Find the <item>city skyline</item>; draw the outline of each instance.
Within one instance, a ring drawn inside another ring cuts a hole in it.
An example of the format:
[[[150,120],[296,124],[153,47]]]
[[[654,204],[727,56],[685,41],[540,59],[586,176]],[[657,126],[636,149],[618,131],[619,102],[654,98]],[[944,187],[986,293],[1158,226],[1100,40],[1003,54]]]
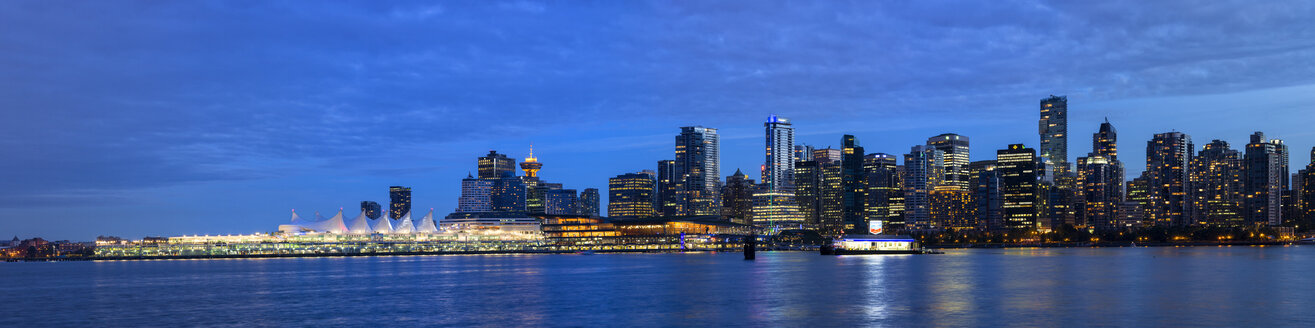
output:
[[[874,53],[872,49],[856,46],[817,54],[775,48],[741,29],[681,21],[690,30],[749,46],[744,51],[765,51],[767,59],[744,62],[738,50],[716,49],[707,60],[671,58],[696,52],[687,48],[656,55],[663,67],[681,68],[669,74],[636,67],[601,67],[607,73],[638,73],[641,78],[653,78],[655,89],[633,80],[616,80],[620,86],[543,87],[587,81],[579,74],[545,75],[539,83],[499,70],[527,65],[533,73],[548,65],[607,58],[606,49],[590,48],[583,59],[551,56],[551,51],[519,50],[515,42],[536,43],[521,37],[481,44],[471,39],[456,42],[484,54],[452,61],[487,73],[490,80],[458,88],[455,83],[476,73],[420,72],[417,78],[391,65],[407,56],[445,48],[384,47],[389,59],[354,58],[342,39],[299,44],[293,54],[329,49],[335,55],[301,64],[287,62],[229,62],[240,69],[223,74],[187,64],[211,57],[195,42],[176,42],[171,48],[148,42],[210,34],[209,29],[182,25],[175,35],[129,26],[108,39],[126,41],[104,57],[119,64],[91,69],[78,77],[53,73],[49,79],[37,78],[48,67],[69,64],[87,65],[76,49],[44,48],[4,56],[23,65],[3,69],[13,78],[0,94],[7,115],[3,135],[16,156],[28,160],[5,162],[5,172],[19,172],[1,186],[0,234],[88,240],[99,234],[127,236],[262,232],[292,209],[328,214],[368,200],[387,206],[389,185],[413,187],[414,208],[450,212],[456,205],[461,179],[474,172],[474,159],[492,149],[522,161],[533,143],[545,179],[584,191],[585,187],[606,190],[608,177],[654,168],[657,160],[672,159],[671,138],[681,126],[715,127],[721,141],[720,179],[739,169],[761,182],[763,122],[769,114],[791,118],[797,145],[840,148],[841,135],[857,136],[866,153],[906,154],[911,147],[948,132],[972,138],[971,161],[994,159],[995,151],[1014,143],[1037,149],[1037,101],[1049,95],[1068,96],[1068,163],[1091,151],[1088,139],[1106,118],[1119,129],[1120,158],[1131,181],[1145,168],[1144,144],[1154,134],[1176,131],[1191,135],[1197,152],[1213,138],[1226,141],[1240,151],[1257,130],[1289,147],[1290,173],[1305,167],[1315,134],[1307,131],[1315,107],[1315,75],[1307,62],[1313,46],[1276,47],[1282,39],[1309,39],[1307,30],[1249,25],[1243,21],[1205,19],[1219,7],[1186,18],[1146,18],[1100,23],[1101,8],[1069,8],[1078,4],[1047,5],[1077,23],[1124,31],[1142,26],[1160,27],[1163,34],[1135,34],[1075,52],[1077,59],[1035,50],[985,50],[969,63],[947,62],[945,57],[863,59],[861,65],[907,66],[933,72],[926,77],[899,74],[875,79],[885,69],[860,69],[856,74],[833,74],[811,80],[850,88],[811,89],[785,78],[793,64],[826,63],[818,72],[849,67],[833,60],[849,60]],[[973,24],[1007,26],[1024,36],[1053,37],[1055,43],[1106,39],[1042,32],[1057,23],[1039,18],[1006,25],[1010,14],[1030,14],[1030,10],[1012,9],[1001,17],[969,17],[968,21],[947,23],[934,14],[901,20],[905,27],[928,27],[938,37]],[[14,7],[4,19],[59,38],[75,38],[46,24],[98,16],[82,11]],[[510,19],[514,30],[534,28],[536,13],[578,9],[552,5],[439,9],[435,17],[479,13]],[[408,26],[458,34],[466,30],[441,22],[425,21],[424,10],[399,5],[358,15],[366,27],[370,22],[403,21]],[[1168,48],[1214,31],[1206,24],[1229,25],[1232,38],[1210,39],[1219,55]],[[455,101],[419,96],[419,92],[456,90],[494,96],[531,93],[518,102],[475,97]],[[944,51],[946,45],[908,35],[908,39],[887,40],[899,33],[860,39]],[[669,14],[664,8],[633,8],[619,4],[597,9],[602,12],[653,18]],[[133,64],[128,58],[140,53],[166,52],[184,63]],[[347,83],[353,77],[435,86],[394,91],[382,88],[387,84]],[[269,44],[291,36],[236,36],[218,44]],[[142,14],[165,17],[173,11],[229,12],[231,8],[155,8]],[[197,74],[205,81],[165,87],[174,71]],[[716,63],[737,63],[715,79],[696,72]],[[234,86],[254,78],[264,86],[282,83],[298,87],[273,88],[269,92]],[[547,37],[549,48],[569,51],[572,44],[567,34]],[[1280,7],[1261,12],[1274,23],[1294,23]],[[828,22],[823,33],[879,23]],[[912,10],[886,4],[867,9],[881,16]],[[714,48],[715,40],[683,34],[670,37]],[[15,32],[0,32],[0,45],[27,44]],[[818,20],[817,10],[782,15],[803,21]],[[286,76],[256,79],[264,69],[287,68]],[[123,72],[143,69],[163,78],[125,76]],[[124,78],[136,86],[119,88],[103,82]],[[1112,45],[1128,42],[1133,51],[1117,53]],[[661,49],[661,39],[632,49]],[[600,36],[592,42],[624,39],[631,35]],[[284,24],[268,19],[243,28]],[[376,35],[390,31],[376,26],[361,33]],[[622,94],[619,98],[597,96],[597,90]],[[55,88],[70,78],[89,81]],[[421,65],[452,55],[417,59]],[[1007,37],[977,36],[986,40],[1009,42]],[[1155,8],[1119,8],[1147,14]],[[242,120],[214,120],[217,116],[240,116]],[[54,217],[55,223],[22,218]],[[577,11],[575,18],[602,18]],[[712,95],[698,88],[727,89]],[[99,17],[97,23],[116,23],[113,18]],[[912,88],[885,85],[912,82]],[[1040,67],[1041,70],[1019,70],[1019,67]]]

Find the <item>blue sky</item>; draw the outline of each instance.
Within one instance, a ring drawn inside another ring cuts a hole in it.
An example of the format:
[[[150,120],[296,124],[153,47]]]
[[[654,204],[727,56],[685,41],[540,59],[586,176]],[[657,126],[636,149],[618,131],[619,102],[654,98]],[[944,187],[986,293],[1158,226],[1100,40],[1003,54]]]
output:
[[[1198,146],[1219,138],[1241,148],[1253,130],[1284,140],[1292,147],[1294,168],[1305,166],[1315,139],[1315,23],[1315,3],[1304,1],[1038,1],[680,2],[401,2],[213,1],[0,1],[0,143],[8,156],[0,164],[0,236],[87,240],[101,234],[124,236],[242,233],[272,230],[287,219],[289,210],[330,215],[341,206],[352,216],[362,199],[386,203],[388,185],[412,185],[415,207],[445,214],[455,208],[460,180],[490,148],[522,159],[532,142],[545,166],[540,176],[571,188],[606,188],[607,177],[655,167],[658,160],[673,158],[674,137],[680,126],[701,125],[721,129],[724,176],[740,167],[755,178],[762,160],[762,123],[770,113],[793,119],[800,142],[819,146],[838,145],[841,134],[855,134],[868,152],[903,153],[933,135],[952,131],[972,138],[972,160],[989,159],[1009,142],[1036,146],[1037,101],[1051,93],[1070,97],[1070,157],[1088,153],[1091,135],[1105,116],[1119,129],[1121,157],[1132,176],[1144,167],[1144,143],[1155,133],[1176,130],[1190,134]]]

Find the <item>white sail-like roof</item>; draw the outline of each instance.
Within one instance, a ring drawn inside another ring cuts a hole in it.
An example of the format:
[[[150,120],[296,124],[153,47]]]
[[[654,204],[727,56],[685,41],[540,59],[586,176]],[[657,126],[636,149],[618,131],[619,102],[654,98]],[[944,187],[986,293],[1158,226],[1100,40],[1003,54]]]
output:
[[[348,232],[352,234],[370,234],[372,231],[367,218],[364,212],[363,212],[348,222],[347,223]]]
[[[297,225],[305,223],[295,211],[294,209],[292,212],[292,216],[290,221],[292,225]]]
[[[394,232],[400,234],[409,234],[415,232],[415,226],[411,218],[411,214],[409,211],[394,225]]]
[[[345,233],[349,231],[343,220],[343,216],[341,210],[332,218],[315,222],[306,222],[300,225],[303,227],[314,231],[338,233]],[[322,218],[317,212],[316,216]]]
[[[383,216],[378,219],[375,219],[373,224],[370,230],[374,233],[388,234],[393,233],[393,229],[391,224],[391,220],[387,216]]]
[[[416,233],[437,233],[438,231],[435,223],[433,219],[433,210],[431,209],[427,215],[421,219],[419,223],[416,226]]]

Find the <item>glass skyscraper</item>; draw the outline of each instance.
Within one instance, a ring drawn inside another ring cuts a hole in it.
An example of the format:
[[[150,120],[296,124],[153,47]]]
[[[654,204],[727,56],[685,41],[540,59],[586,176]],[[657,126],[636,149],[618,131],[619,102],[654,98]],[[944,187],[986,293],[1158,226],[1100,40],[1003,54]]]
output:
[[[762,174],[762,182],[771,191],[777,191],[788,190],[793,183],[793,173],[795,160],[794,131],[792,125],[788,119],[771,115],[764,124],[766,132],[766,158]]]
[[[1040,161],[1036,155],[1036,151],[1021,144],[1010,144],[1007,149],[997,150],[996,166],[995,170],[1000,174],[1000,188],[1002,192],[1002,209],[1005,229],[1031,229],[1038,228],[1038,217],[1040,206],[1040,202],[1038,182],[1040,173],[1038,169]]]
[[[390,192],[390,218],[395,219],[400,218],[411,211],[411,188],[402,186],[392,186],[389,188]]]
[[[971,185],[968,174],[969,154],[969,137],[951,133],[946,133],[929,138],[926,143],[927,147],[938,150],[944,153],[943,167],[944,179],[940,185],[952,185],[957,186],[965,190]]]
[[[1069,169],[1067,158],[1067,96],[1051,96],[1040,100],[1040,111],[1039,130],[1040,138],[1039,157],[1049,159],[1055,168],[1055,172],[1060,174],[1067,173]]]
[[[1148,187],[1146,213],[1147,220],[1159,226],[1182,226],[1190,224],[1190,219],[1187,214],[1189,169],[1194,147],[1190,136],[1180,132],[1168,132],[1155,135],[1147,144],[1147,161],[1146,174]]]
[[[490,151],[489,154],[478,159],[478,178],[483,179],[495,179],[514,174],[516,160],[508,157],[504,154],[499,154],[495,151]]]
[[[1264,134],[1256,131],[1251,137],[1243,158],[1245,169],[1245,187],[1246,199],[1244,206],[1246,219],[1249,223],[1276,226],[1282,224],[1282,194],[1287,188],[1286,183],[1288,179],[1286,147],[1280,139],[1266,140]]]
[[[655,181],[652,175],[640,173],[628,173],[609,178],[609,197],[608,216],[615,218],[644,218],[656,216],[657,212],[654,202]]]
[[[697,126],[681,127],[681,133],[675,137],[675,170],[678,198],[681,205],[676,215],[681,216],[706,215],[719,215],[720,209],[720,142],[716,129]]]

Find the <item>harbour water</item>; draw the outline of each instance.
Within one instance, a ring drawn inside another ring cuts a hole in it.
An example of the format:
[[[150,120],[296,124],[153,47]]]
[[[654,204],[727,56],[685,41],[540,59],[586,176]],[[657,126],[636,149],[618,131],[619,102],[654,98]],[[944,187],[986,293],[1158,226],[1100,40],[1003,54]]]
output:
[[[1315,246],[1275,247],[1083,248],[947,250],[945,255],[822,256],[809,252],[758,252],[756,261],[745,261],[739,253],[428,256],[0,263],[0,327],[117,326],[229,326],[233,327],[342,326],[613,326],[779,326],[783,327],[934,326],[1200,326],[1315,327]]]

